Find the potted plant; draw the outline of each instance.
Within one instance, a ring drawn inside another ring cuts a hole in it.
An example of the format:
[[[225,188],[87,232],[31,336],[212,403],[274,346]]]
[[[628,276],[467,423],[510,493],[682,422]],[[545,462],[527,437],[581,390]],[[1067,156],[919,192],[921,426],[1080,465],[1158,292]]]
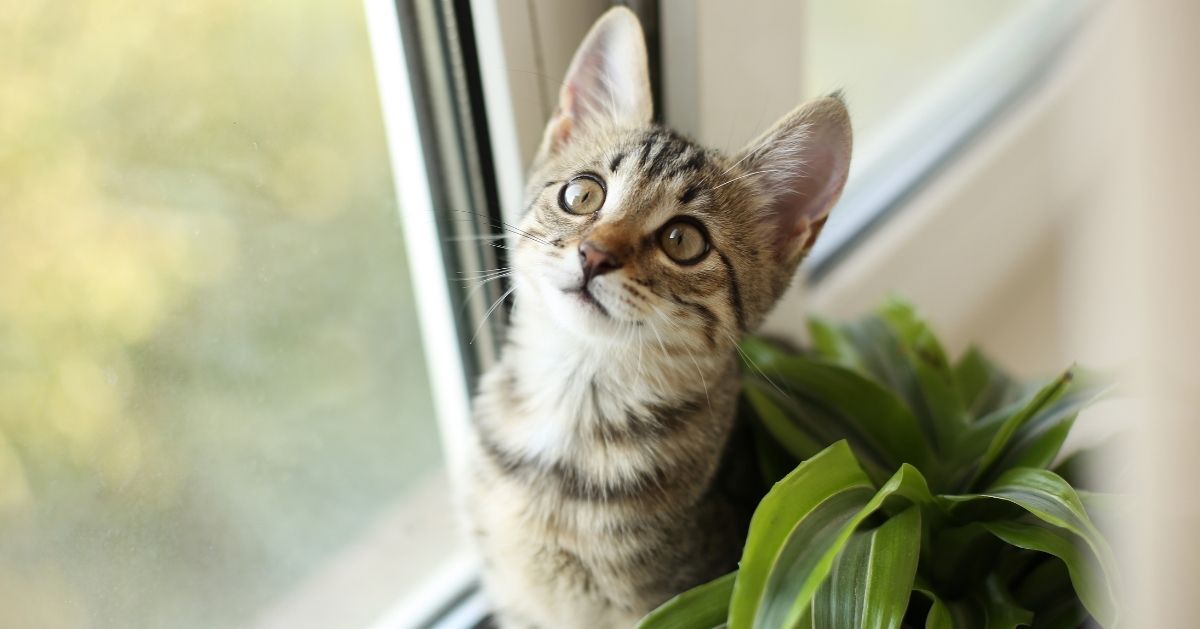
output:
[[[755,510],[738,571],[675,597],[644,618],[642,628],[925,627],[929,628],[1074,627],[1093,622],[1108,628],[1120,624],[1118,575],[1110,546],[1092,520],[1109,498],[1074,488],[1065,466],[1053,467],[1079,410],[1103,392],[1103,381],[1074,367],[1036,387],[1016,381],[973,348],[952,363],[931,331],[909,305],[894,299],[866,319],[837,327],[816,319],[810,322],[811,347],[799,353],[756,337],[743,342],[743,411],[754,431],[759,472],[772,485]]]

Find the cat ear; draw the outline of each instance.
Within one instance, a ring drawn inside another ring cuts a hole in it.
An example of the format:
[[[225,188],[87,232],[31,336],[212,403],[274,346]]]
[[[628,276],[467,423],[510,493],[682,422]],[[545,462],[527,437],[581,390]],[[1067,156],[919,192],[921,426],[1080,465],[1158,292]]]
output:
[[[772,128],[749,145],[740,155],[746,172],[759,173],[756,177],[763,183],[771,198],[761,220],[765,222],[770,241],[781,262],[790,263],[796,261],[811,248],[845,185],[852,151],[852,132],[848,113],[840,93],[807,102],[785,116]]]
[[[627,8],[619,6],[608,10],[594,25],[575,54],[560,91],[557,109],[546,129],[538,160],[550,156],[583,131],[606,126],[611,127],[645,126],[651,122],[653,109],[648,76],[647,55],[643,33],[637,17]]]

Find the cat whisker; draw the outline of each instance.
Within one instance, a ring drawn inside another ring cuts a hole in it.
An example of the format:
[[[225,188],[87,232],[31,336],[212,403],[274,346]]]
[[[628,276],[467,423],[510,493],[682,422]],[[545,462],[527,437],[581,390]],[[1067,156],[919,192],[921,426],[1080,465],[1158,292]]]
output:
[[[551,247],[551,243],[504,221],[493,217],[485,213],[466,210],[455,210],[461,213],[474,215],[484,219],[490,227],[497,229],[502,229]]]
[[[475,272],[462,272],[464,271],[455,272],[459,275],[468,276],[470,277],[455,278],[461,281],[468,281],[472,279],[476,279],[500,273],[508,272],[513,270],[513,267],[500,267],[493,269],[488,269]]]
[[[461,282],[478,282],[479,285],[498,279],[512,276],[514,272],[503,272],[484,277],[470,278],[456,278]]]
[[[654,326],[652,321],[647,320],[650,328],[656,337],[661,350],[664,357],[668,356],[669,354],[666,349],[661,337],[658,333],[656,326]]]
[[[726,335],[733,344],[734,347],[741,357],[755,369],[761,377],[767,381],[775,390],[787,399],[791,400],[792,396],[786,392],[776,384],[746,352],[740,348],[740,346],[735,338],[727,332]]]
[[[744,174],[726,181],[718,185],[711,188],[711,190],[715,190],[726,185],[751,176],[768,173],[775,173],[780,171],[769,169],[765,169]]]
[[[497,299],[485,313],[480,323],[477,327],[469,343],[469,344],[473,344],[478,335],[491,315],[516,289],[516,285],[511,287]]]
[[[480,281],[468,291],[464,298],[464,302],[462,308],[465,309],[470,301],[480,289],[481,289],[487,284],[496,280],[513,276],[515,274],[510,272],[486,278]]]
[[[751,156],[757,149],[748,151],[738,160],[728,168],[721,173],[723,175],[727,174]]]
[[[520,237],[548,246],[553,246],[552,243],[514,227],[510,226],[506,224],[502,225],[498,225],[494,223],[488,222],[487,226],[492,228],[511,233]],[[469,221],[471,219],[462,219],[465,221]]]
[[[711,404],[711,400],[705,378],[696,358],[690,348],[685,342],[684,347],[695,367],[702,384],[710,414],[714,412]],[[665,316],[662,310],[656,306],[652,306],[661,319],[667,322],[677,330],[681,330],[681,326],[676,322]]]
[[[641,342],[641,339],[637,339],[638,353],[638,366],[637,373],[640,375],[642,372],[643,349],[644,343]],[[634,337],[641,336],[640,334],[635,334]],[[633,328],[635,332],[636,332],[636,328]]]
[[[495,234],[491,235],[454,236],[449,236],[442,239],[445,241],[451,242],[468,241],[491,241],[502,240],[506,238],[506,236],[502,234]]]

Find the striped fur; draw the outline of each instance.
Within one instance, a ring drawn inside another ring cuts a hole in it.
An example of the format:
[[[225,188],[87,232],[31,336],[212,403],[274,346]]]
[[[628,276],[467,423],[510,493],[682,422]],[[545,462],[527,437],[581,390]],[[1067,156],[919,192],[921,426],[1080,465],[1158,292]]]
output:
[[[577,55],[562,101],[530,176],[524,215],[513,252],[514,309],[500,361],[482,379],[475,405],[468,514],[484,560],[484,582],[502,628],[626,627],[672,595],[736,568],[747,518],[715,480],[732,433],[738,385],[735,342],[756,327],[789,284],[796,267],[840,191],[849,150],[849,123],[840,98],[822,98],[792,113],[740,155],[729,157],[702,147],[671,130],[649,124],[649,111],[635,100],[596,119],[603,98],[576,104],[595,95],[575,93],[572,80],[594,40],[641,41],[603,29],[627,28],[632,17],[618,9],[602,20]],[[681,264],[670,259],[659,245],[660,228],[683,215],[705,229],[710,249],[695,263]],[[602,209],[591,215],[570,214],[558,206],[561,187],[582,173],[605,185]],[[617,270],[583,280],[579,247],[585,239],[602,245],[621,261]],[[798,163],[811,159],[812,172],[796,187]],[[636,73],[615,82],[645,83]],[[815,198],[821,207],[791,210]],[[581,297],[585,284],[594,302]]]

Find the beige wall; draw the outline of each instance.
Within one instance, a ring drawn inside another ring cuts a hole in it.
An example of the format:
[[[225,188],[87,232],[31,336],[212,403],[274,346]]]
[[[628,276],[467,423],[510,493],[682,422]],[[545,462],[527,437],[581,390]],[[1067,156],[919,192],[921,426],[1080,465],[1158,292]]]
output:
[[[1143,606],[1140,617],[1147,627],[1193,627],[1200,614],[1197,568],[1200,564],[1200,502],[1195,481],[1200,474],[1200,378],[1195,364],[1200,353],[1200,281],[1196,276],[1200,268],[1200,186],[1196,180],[1200,163],[1200,122],[1196,121],[1200,96],[1200,36],[1200,4],[1190,0],[1129,0],[1121,5],[1121,47],[1129,64],[1121,87],[1128,95],[1130,175],[1133,180],[1120,204],[1122,223],[1135,229],[1128,237],[1135,259],[1130,277],[1142,306],[1133,318],[1135,333],[1146,343],[1138,365],[1139,381],[1150,405],[1141,420],[1148,429],[1142,450],[1145,464],[1143,501],[1146,507],[1141,520],[1139,556],[1143,559],[1138,588]]]
[[[1103,5],[1051,81],[1009,115],[871,239],[858,254],[804,297],[794,297],[770,323],[779,331],[793,331],[805,308],[838,316],[861,312],[895,289],[919,304],[957,347],[976,340],[1008,366],[1026,374],[1046,373],[1073,361],[1113,369],[1123,384],[1123,398],[1081,416],[1078,441],[1087,442],[1118,428],[1130,429],[1127,450],[1095,472],[1132,467],[1137,472],[1117,479],[1129,492],[1134,520],[1117,545],[1132,570],[1125,578],[1136,607],[1126,627],[1193,627],[1199,614],[1200,500],[1194,481],[1200,474],[1200,370],[1194,365],[1200,353],[1200,182],[1200,108],[1200,36],[1200,3],[1183,0],[1130,0]]]

